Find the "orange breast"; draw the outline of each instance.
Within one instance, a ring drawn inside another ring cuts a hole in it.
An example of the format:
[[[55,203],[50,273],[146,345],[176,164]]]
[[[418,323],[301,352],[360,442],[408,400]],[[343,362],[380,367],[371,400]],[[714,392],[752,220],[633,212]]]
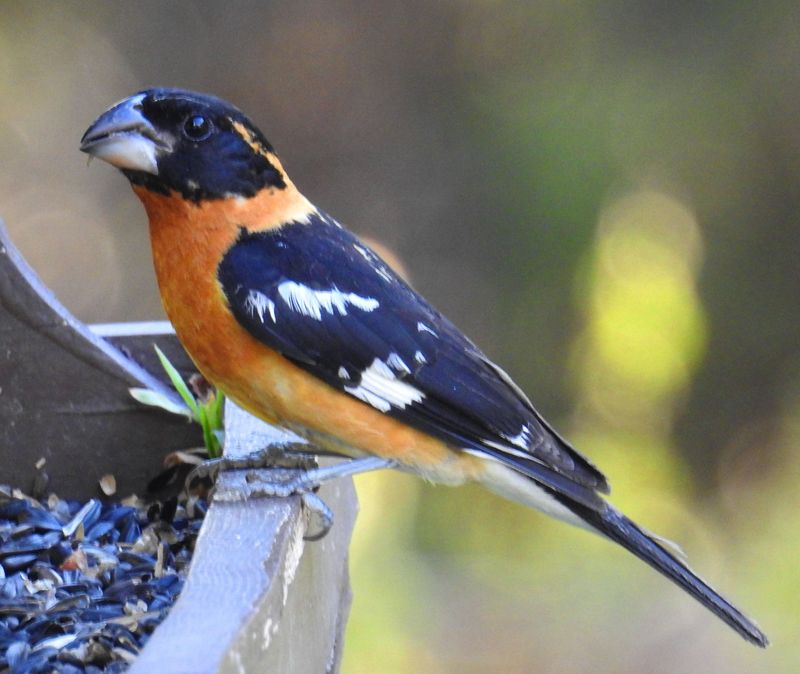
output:
[[[240,405],[266,421],[287,426],[331,450],[353,455],[367,453],[397,460],[436,482],[459,483],[479,476],[483,461],[448,447],[445,443],[407,426],[313,377],[252,337],[233,317],[217,277],[217,265],[243,228],[253,231],[279,227],[291,212],[295,220],[313,207],[291,185],[285,190],[261,193],[250,200],[233,199],[194,204],[174,195],[161,196],[142,188],[134,188],[148,212],[154,263],[164,308],[187,352],[205,376]]]

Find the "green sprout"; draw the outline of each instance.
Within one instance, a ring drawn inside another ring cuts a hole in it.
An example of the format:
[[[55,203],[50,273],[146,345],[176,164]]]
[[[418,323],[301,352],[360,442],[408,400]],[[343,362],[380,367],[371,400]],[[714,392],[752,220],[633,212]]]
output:
[[[222,453],[224,393],[213,390],[201,400],[197,400],[178,371],[158,346],[153,345],[162,366],[174,387],[184,402],[186,407],[181,406],[163,394],[145,388],[131,388],[130,393],[140,403],[158,407],[171,413],[183,415],[200,424],[206,449],[210,458],[219,458]]]

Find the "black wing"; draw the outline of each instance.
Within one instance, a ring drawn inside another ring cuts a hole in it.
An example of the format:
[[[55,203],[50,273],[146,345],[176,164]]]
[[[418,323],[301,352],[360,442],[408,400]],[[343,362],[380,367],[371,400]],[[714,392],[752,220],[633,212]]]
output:
[[[462,449],[488,455],[593,508],[600,504],[594,490],[608,492],[606,478],[550,428],[517,386],[470,341],[459,330],[395,274],[373,251],[327,216],[319,213],[308,223],[293,223],[271,231],[249,233],[245,229],[219,265],[218,277],[235,317],[252,335],[316,377],[398,419]]]

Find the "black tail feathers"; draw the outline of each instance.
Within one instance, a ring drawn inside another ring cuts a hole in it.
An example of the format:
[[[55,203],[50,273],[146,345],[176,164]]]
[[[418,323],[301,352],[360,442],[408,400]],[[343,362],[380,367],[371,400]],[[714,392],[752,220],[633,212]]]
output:
[[[736,631],[745,639],[762,648],[769,644],[768,638],[753,622],[694,573],[681,561],[664,547],[652,536],[611,506],[595,510],[576,504],[570,504],[570,508],[590,525],[638,557],[682,588]]]

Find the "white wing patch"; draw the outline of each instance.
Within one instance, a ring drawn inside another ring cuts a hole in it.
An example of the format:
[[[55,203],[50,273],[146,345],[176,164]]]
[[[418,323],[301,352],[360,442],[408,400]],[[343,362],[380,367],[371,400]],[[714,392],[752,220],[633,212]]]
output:
[[[531,435],[529,427],[526,424],[522,426],[520,431],[517,435],[513,436],[502,434],[503,438],[516,446],[526,450],[530,447],[531,441]]]
[[[268,312],[273,323],[276,323],[275,306],[274,302],[261,292],[256,290],[250,290],[244,304],[246,310],[253,316],[258,315],[259,320],[264,323],[265,314]]]
[[[323,312],[331,315],[338,314],[345,317],[348,313],[348,306],[352,306],[366,312],[371,312],[380,306],[377,298],[365,297],[352,293],[343,292],[334,286],[328,290],[315,290],[304,285],[293,281],[284,281],[278,287],[278,293],[289,308],[303,315],[321,321]]]
[[[417,322],[417,328],[418,332],[427,332],[434,336],[438,338],[438,334],[428,325],[422,322]]]
[[[427,359],[421,351],[417,350],[414,355],[414,359],[418,364],[423,365],[427,363]]]
[[[344,366],[340,366],[337,373],[339,378],[345,380],[349,380],[350,378],[349,372],[347,370]]]
[[[410,374],[411,370],[397,353],[391,352],[387,359],[386,363],[390,368],[397,372],[405,373],[406,374]]]
[[[384,413],[393,407],[402,409],[415,402],[420,402],[424,397],[424,393],[408,383],[397,379],[395,373],[388,364],[377,357],[368,368],[362,372],[359,386],[346,386],[344,390]]]

